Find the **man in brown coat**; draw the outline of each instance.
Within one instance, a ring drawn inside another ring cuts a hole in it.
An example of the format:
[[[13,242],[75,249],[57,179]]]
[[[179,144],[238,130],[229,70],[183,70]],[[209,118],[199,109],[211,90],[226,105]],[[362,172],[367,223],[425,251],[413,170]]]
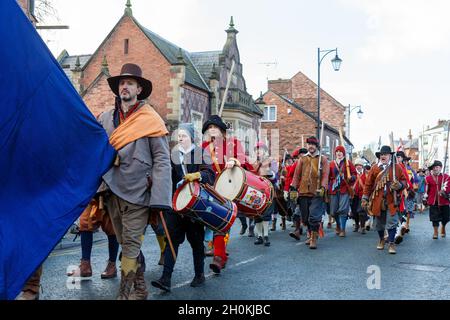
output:
[[[99,116],[99,121],[109,136],[111,145],[117,150],[117,157],[113,167],[103,176],[103,180],[110,191],[111,195],[105,200],[117,239],[122,248],[121,261],[121,280],[118,299],[123,300],[133,299],[146,300],[148,293],[144,277],[145,267],[145,260],[141,250],[143,238],[149,220],[154,221],[150,216],[155,217],[162,211],[170,211],[172,207],[172,183],[169,145],[166,137],[168,133],[163,120],[157,112],[144,100],[150,96],[152,89],[152,82],[142,77],[141,67],[128,63],[122,66],[120,75],[108,78],[109,85],[116,97],[115,107],[105,112]],[[134,286],[134,295],[130,294]]]
[[[389,254],[396,254],[396,249],[394,243],[397,225],[399,220],[398,213],[398,206],[400,193],[407,185],[407,178],[399,164],[395,164],[395,178],[393,169],[392,156],[394,153],[389,146],[383,146],[380,151],[375,154],[380,161],[372,167],[368,174],[364,189],[361,205],[371,215],[375,217],[375,227],[379,235],[379,243],[377,247],[378,250],[383,250],[385,243],[384,235],[386,228],[388,232],[389,250]]]
[[[309,245],[310,249],[316,249],[319,229],[325,210],[324,194],[326,194],[328,185],[329,163],[326,157],[322,155],[321,162],[322,173],[319,179],[319,141],[314,137],[307,138],[307,147],[308,153],[303,157],[298,160],[298,164],[295,170],[291,187],[292,191],[298,191],[300,207],[303,222],[307,227],[312,237],[304,243]]]

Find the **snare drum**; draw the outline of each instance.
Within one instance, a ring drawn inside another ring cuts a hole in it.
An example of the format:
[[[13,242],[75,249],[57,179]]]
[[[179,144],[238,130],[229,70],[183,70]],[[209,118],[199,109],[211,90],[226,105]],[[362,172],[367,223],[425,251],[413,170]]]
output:
[[[176,212],[182,215],[185,215],[201,223],[214,231],[221,233],[227,232],[234,222],[238,211],[236,206],[233,202],[222,197],[211,187],[207,185],[203,185],[198,182],[193,182],[191,183],[185,182],[177,189],[173,198],[173,207]]]
[[[225,198],[234,201],[237,205],[239,211],[250,217],[255,216],[260,216],[272,203],[274,194],[274,190],[272,185],[268,179],[257,175],[240,167],[236,166],[231,169],[224,170],[217,178],[214,186],[216,191]]]

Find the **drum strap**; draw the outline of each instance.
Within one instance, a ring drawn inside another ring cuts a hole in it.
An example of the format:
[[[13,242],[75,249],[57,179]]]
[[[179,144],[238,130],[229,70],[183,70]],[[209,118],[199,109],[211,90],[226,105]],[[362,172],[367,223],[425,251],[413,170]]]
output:
[[[219,175],[222,171],[220,168],[217,158],[215,154],[215,151],[214,146],[212,141],[209,145],[209,147],[211,158],[217,171]]]

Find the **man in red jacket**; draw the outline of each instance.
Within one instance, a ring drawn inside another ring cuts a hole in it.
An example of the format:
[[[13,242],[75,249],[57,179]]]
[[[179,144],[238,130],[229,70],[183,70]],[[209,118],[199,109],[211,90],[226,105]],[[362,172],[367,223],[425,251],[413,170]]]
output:
[[[336,160],[330,162],[328,194],[330,195],[330,215],[336,219],[336,233],[341,237],[345,237],[345,229],[350,209],[350,201],[353,196],[353,189],[351,189],[351,185],[355,182],[357,174],[354,166],[350,161],[345,158],[345,146],[337,146],[335,149]]]
[[[222,118],[217,115],[213,115],[203,124],[202,132],[205,136],[205,140],[202,145],[203,148],[208,151],[211,157],[213,170],[215,171],[216,177],[224,170],[233,168],[235,166],[241,166],[245,169],[251,171],[255,171],[253,167],[249,162],[241,143],[236,137],[227,137],[227,125],[223,122]],[[229,234],[226,235],[215,233],[213,242],[214,250],[213,262],[209,265],[214,273],[219,274],[226,264],[227,260],[226,247],[225,238],[229,236]]]
[[[363,195],[364,187],[367,176],[367,171],[364,167],[364,161],[361,159],[355,159],[355,166],[357,174],[357,177],[353,187],[355,193],[354,197],[351,202],[351,210],[353,218],[355,222],[354,230],[352,231],[357,232],[360,230],[361,234],[366,234],[366,229],[365,225],[367,220],[367,214],[361,207],[361,200]]]
[[[424,196],[424,200],[430,208],[429,213],[434,230],[433,239],[438,239],[438,233],[439,223],[441,223],[441,237],[445,237],[446,235],[445,227],[449,220],[449,211],[450,176],[444,173],[441,173],[442,167],[442,163],[439,161],[435,161],[429,168],[431,174],[426,177],[426,191]]]

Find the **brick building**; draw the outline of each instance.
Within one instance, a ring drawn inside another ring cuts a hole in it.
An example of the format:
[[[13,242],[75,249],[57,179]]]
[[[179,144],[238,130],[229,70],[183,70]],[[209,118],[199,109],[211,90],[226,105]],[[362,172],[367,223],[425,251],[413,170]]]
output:
[[[259,97],[256,103],[264,110],[264,116],[261,127],[261,134],[270,145],[272,154],[278,153],[281,157],[286,149],[291,155],[295,148],[299,147],[306,147],[306,139],[310,136],[316,136],[317,120],[317,115],[311,112],[301,105],[287,97],[271,90]],[[334,156],[333,151],[336,146],[341,144],[339,132],[335,127],[324,121],[323,148],[323,152],[331,160]],[[346,148],[351,154],[353,146],[349,140],[344,136]]]
[[[407,156],[411,158],[410,163],[413,169],[417,171],[420,167],[419,158],[420,158],[419,149],[419,138],[413,138],[412,133],[410,128],[407,140],[400,139],[399,141],[394,141],[395,146],[401,147],[400,148],[400,150],[403,150]]]
[[[278,149],[281,155],[285,149],[291,153],[298,146],[306,146],[306,139],[310,136],[315,136],[317,131],[317,85],[302,73],[300,71],[290,79],[269,80],[268,85],[269,90],[256,101],[263,111],[264,109],[264,115],[261,126],[262,132],[266,132],[268,137],[273,136],[274,130],[278,128],[279,142],[279,146],[273,149]],[[323,141],[324,149],[324,153],[329,156],[334,156],[333,151],[336,146],[340,144],[339,128],[342,128],[344,135],[345,107],[321,88],[321,112],[320,117],[324,124],[324,136]],[[353,150],[353,144],[344,136],[347,151],[351,154]]]
[[[290,79],[286,79],[270,80],[268,83],[268,89],[293,101],[299,105],[301,105],[304,110],[316,116],[317,116],[317,86],[314,82],[301,72],[299,72]],[[332,127],[337,129],[341,127],[344,128],[345,122],[345,107],[321,88],[321,109],[320,114],[321,120],[323,120]]]
[[[36,13],[34,12],[35,6],[35,0],[17,0],[18,3],[21,7],[27,16],[34,26],[36,25],[37,21],[37,20],[34,14]]]
[[[119,74],[121,66],[125,63],[135,63],[141,66],[144,76],[153,82],[153,91],[148,101],[165,120],[170,131],[176,129],[179,122],[193,122],[198,130],[209,115],[217,113],[225,89],[229,71],[234,59],[235,67],[223,112],[223,118],[234,129],[241,129],[241,138],[245,138],[245,132],[252,129],[259,133],[262,113],[248,93],[242,71],[236,37],[238,32],[234,27],[233,18],[226,32],[227,36],[223,50],[204,52],[189,52],[166,40],[143,26],[133,17],[130,0],[128,0],[123,16],[92,55],[71,56],[64,50],[57,59],[95,116],[114,105],[114,97],[107,83],[107,77]]]

